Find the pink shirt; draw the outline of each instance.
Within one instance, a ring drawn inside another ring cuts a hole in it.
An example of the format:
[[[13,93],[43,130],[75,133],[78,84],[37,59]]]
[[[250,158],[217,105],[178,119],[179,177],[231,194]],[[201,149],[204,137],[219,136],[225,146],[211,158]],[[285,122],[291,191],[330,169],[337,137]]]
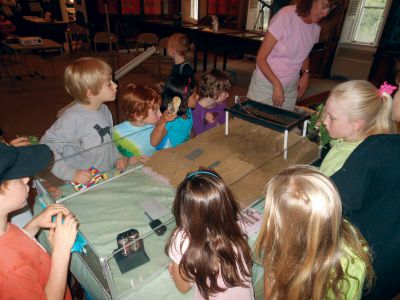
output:
[[[291,5],[282,8],[271,20],[269,25],[268,30],[275,38],[277,42],[268,57],[267,61],[275,75],[279,78],[283,86],[293,81],[298,79],[301,68],[304,61],[307,57],[312,49],[313,45],[319,41],[320,30],[321,30],[319,25],[315,23],[307,24],[296,14],[296,5]],[[257,72],[265,77],[262,73],[257,65]]]
[[[210,300],[231,300],[235,299],[246,300],[254,300],[254,293],[250,278],[247,278],[246,282],[249,286],[248,288],[242,287],[238,287],[228,288],[225,292],[219,293],[214,296],[209,297]],[[169,256],[176,264],[180,263],[183,253],[187,250],[189,243],[189,239],[183,236],[183,231],[177,231],[176,236],[174,242],[169,250]],[[201,295],[196,285],[194,285],[194,300],[202,300],[204,299]],[[220,273],[217,280],[219,287],[227,288]],[[182,240],[183,241],[182,248],[181,246]]]

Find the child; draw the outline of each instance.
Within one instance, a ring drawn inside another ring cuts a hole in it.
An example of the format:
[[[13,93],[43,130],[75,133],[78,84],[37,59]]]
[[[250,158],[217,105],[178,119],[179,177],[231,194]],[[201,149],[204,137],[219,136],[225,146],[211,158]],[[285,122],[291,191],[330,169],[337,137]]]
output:
[[[325,114],[323,122],[327,130],[334,141],[331,143],[332,147],[323,161],[320,169],[326,176],[330,176],[340,169],[353,150],[367,137],[371,135],[386,133],[394,133],[396,129],[391,118],[392,110],[392,98],[388,93],[379,91],[370,82],[359,80],[355,80],[340,84],[332,90],[325,106]]]
[[[161,117],[160,107],[161,103],[161,97],[154,89],[144,85],[140,85],[130,84],[122,95],[121,100],[122,109],[129,117],[128,121],[126,121],[114,127],[114,140],[120,152],[128,158],[135,157],[135,159],[144,160],[153,154],[158,148],[153,147],[150,143],[150,136],[155,125]]]
[[[76,60],[65,69],[64,76],[66,90],[77,102],[67,108],[46,133],[42,138],[41,142],[47,144],[53,150],[56,161],[51,171],[59,178],[79,183],[86,184],[92,179],[88,169],[93,166],[101,171],[107,171],[113,168],[118,157],[116,168],[123,169],[127,163],[127,159],[121,159],[113,143],[112,137],[113,123],[111,112],[104,103],[114,101],[116,97],[117,86],[111,79],[111,67],[100,59],[89,57]]]
[[[180,33],[176,33],[171,35],[168,39],[167,48],[167,55],[174,59],[174,65],[171,71],[170,77],[178,77],[182,76],[186,77],[190,77],[193,82],[195,81],[194,75],[194,71],[192,67],[186,59],[185,57],[186,53],[189,49],[189,41],[186,35]]]
[[[20,147],[13,147],[0,143],[0,259],[0,299],[71,299],[71,295],[66,283],[71,249],[77,233],[77,222],[73,215],[66,208],[59,204],[51,205],[27,224],[23,230],[7,222],[8,214],[27,205],[27,198],[29,190],[29,178],[46,167],[52,158],[50,149],[45,145],[39,145]],[[50,228],[49,240],[53,248],[51,258],[37,242],[34,237],[41,228]],[[53,216],[57,216],[55,223],[51,220]],[[66,216],[62,223],[62,215]]]
[[[342,219],[342,209],[340,197],[335,187],[329,179],[313,168],[305,166],[299,166],[286,169],[269,181],[266,187],[266,195],[263,224],[256,242],[255,252],[264,266],[264,285],[265,299],[289,299],[293,300],[308,299],[360,299],[366,277],[366,287],[370,286],[373,274],[368,246],[358,230],[348,222]]]
[[[225,124],[225,116],[226,100],[229,95],[229,90],[231,86],[229,79],[223,72],[215,69],[208,71],[203,74],[199,83],[199,93],[200,99],[193,112],[193,130],[195,135],[201,134],[201,133],[218,125]]]
[[[394,94],[393,101],[392,117],[395,122],[400,122],[400,72],[399,72],[396,77],[396,83],[398,87]]]
[[[155,147],[161,143],[166,136],[173,148],[189,140],[193,124],[191,109],[195,107],[198,99],[195,83],[191,79],[190,77],[171,77],[166,83],[162,95],[162,100],[161,111],[163,115],[157,123],[151,135],[151,145]],[[174,111],[173,106],[174,101],[178,96],[180,100],[180,104],[176,112]]]
[[[239,224],[239,208],[230,189],[223,181],[218,174],[210,170],[201,169],[188,175],[178,187],[173,206],[173,213],[177,226],[170,236],[166,246],[166,251],[172,260],[169,270],[178,290],[185,293],[194,285],[194,299],[254,299],[253,290],[251,283],[251,268],[252,264],[250,250],[244,233]]]

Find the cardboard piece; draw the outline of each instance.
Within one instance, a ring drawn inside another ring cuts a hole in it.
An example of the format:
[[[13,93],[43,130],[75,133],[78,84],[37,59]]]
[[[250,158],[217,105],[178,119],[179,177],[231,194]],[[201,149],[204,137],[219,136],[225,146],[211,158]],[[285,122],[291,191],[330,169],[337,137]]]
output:
[[[214,170],[219,173],[227,184],[231,187],[240,206],[244,208],[256,200],[263,196],[263,191],[267,180],[289,166],[295,164],[308,164],[317,159],[319,155],[318,145],[294,133],[289,133],[289,142],[288,159],[284,160],[282,152],[284,135],[273,130],[238,119],[229,120],[229,135],[225,135],[223,125],[207,131],[202,134],[175,148],[165,149],[157,152],[145,163],[145,167],[156,173],[165,177],[173,186],[177,187],[187,174],[196,170],[200,167],[214,166]],[[192,153],[201,148],[202,153],[193,159]]]

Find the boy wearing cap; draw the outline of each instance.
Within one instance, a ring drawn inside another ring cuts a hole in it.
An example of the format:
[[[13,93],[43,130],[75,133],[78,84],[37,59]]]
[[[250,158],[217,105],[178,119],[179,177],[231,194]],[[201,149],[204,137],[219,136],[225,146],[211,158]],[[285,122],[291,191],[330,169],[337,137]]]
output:
[[[119,155],[112,138],[113,122],[111,112],[104,103],[114,101],[116,97],[117,85],[111,78],[111,69],[109,65],[100,59],[89,57],[76,60],[66,67],[64,74],[65,87],[67,91],[76,101],[64,111],[42,138],[41,142],[49,145],[53,152],[56,160],[51,171],[60,179],[72,181],[86,185],[91,179],[89,168],[93,166],[102,172],[107,171],[116,167],[121,170],[127,166],[127,159]]]
[[[71,248],[75,240],[77,232],[77,221],[71,213],[64,207],[58,204],[49,206],[41,213],[30,221],[23,230],[14,225],[7,222],[8,214],[27,205],[27,198],[29,190],[28,182],[30,176],[34,175],[46,167],[52,158],[50,149],[45,145],[39,145],[20,147],[13,147],[0,143],[0,299],[71,299],[71,294],[66,285]],[[34,238],[40,228],[49,228],[49,241],[53,248],[51,258]],[[52,222],[52,217],[56,215],[56,223]],[[62,216],[66,217],[62,223]]]

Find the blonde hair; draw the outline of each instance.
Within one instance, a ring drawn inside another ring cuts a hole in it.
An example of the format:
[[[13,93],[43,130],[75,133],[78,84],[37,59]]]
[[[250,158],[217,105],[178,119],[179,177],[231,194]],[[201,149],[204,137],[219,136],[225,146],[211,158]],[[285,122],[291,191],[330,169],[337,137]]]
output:
[[[373,276],[373,272],[367,244],[358,230],[342,219],[342,208],[339,194],[332,182],[315,168],[307,166],[297,166],[286,169],[269,181],[266,187],[266,197],[263,223],[255,247],[255,254],[262,262],[265,268],[265,283],[269,288],[271,299],[325,299],[329,290],[333,293],[336,299],[344,299],[343,283],[347,281],[346,273],[341,264],[341,257],[347,255],[342,249],[342,244],[346,244],[365,264],[367,272],[366,284],[369,288]]]
[[[175,50],[179,55],[184,56],[185,54],[189,49],[189,40],[186,35],[179,33],[173,33],[168,39],[167,47],[168,47]]]
[[[352,120],[363,120],[363,125],[359,133],[359,137],[363,139],[371,135],[378,134],[396,133],[396,129],[395,125],[391,118],[392,112],[392,98],[389,94],[385,92],[381,95],[377,88],[367,81],[361,80],[351,80],[338,85],[331,91],[329,98],[342,104],[342,108],[346,111],[351,121]]]
[[[153,109],[161,104],[161,96],[152,88],[146,85],[142,85],[130,84],[127,88],[123,93],[121,97],[121,105],[124,112],[129,118],[131,121],[135,121],[139,118],[147,119],[149,109]]]
[[[64,74],[64,81],[67,92],[78,101],[84,103],[88,103],[87,93],[89,89],[96,96],[101,90],[103,85],[106,81],[111,80],[111,67],[106,63],[100,59],[91,57],[85,57],[76,60],[66,67]]]

